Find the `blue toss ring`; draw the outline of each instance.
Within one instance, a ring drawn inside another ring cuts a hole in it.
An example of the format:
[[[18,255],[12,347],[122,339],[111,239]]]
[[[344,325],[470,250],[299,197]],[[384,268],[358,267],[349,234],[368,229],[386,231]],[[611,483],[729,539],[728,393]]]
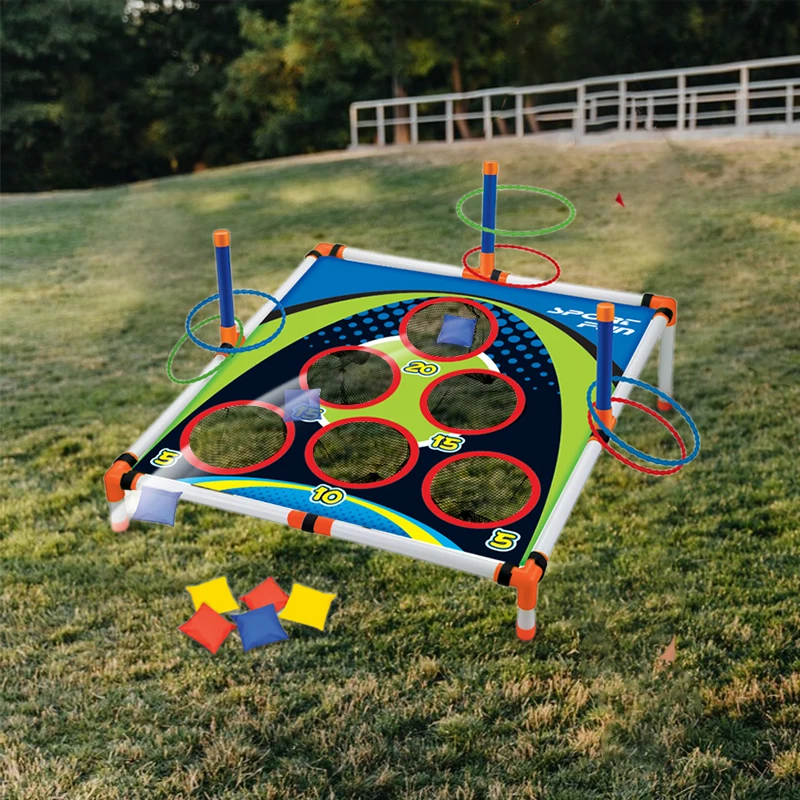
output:
[[[692,433],[694,441],[694,448],[686,457],[674,460],[660,459],[642,452],[627,444],[601,421],[592,401],[592,393],[596,386],[596,380],[591,384],[587,392],[587,402],[590,413],[598,429],[607,435],[611,441],[630,454],[655,465],[666,467],[677,467],[687,464],[696,458],[700,449],[700,434],[695,424],[687,412],[668,395],[647,383],[631,378],[623,376],[613,377],[614,381],[630,384],[650,392],[671,405],[687,423]]]
[[[188,314],[185,325],[187,335],[196,345],[206,350],[216,353],[233,354],[253,351],[266,345],[275,339],[282,331],[286,323],[286,314],[283,304],[271,295],[257,290],[247,289],[234,289],[233,295],[250,295],[260,297],[272,302],[277,307],[281,314],[281,323],[275,332],[265,339],[253,345],[247,345],[240,347],[219,347],[208,344],[197,338],[192,331],[192,321],[197,312],[207,305],[219,299],[219,293],[210,296],[198,303]]]

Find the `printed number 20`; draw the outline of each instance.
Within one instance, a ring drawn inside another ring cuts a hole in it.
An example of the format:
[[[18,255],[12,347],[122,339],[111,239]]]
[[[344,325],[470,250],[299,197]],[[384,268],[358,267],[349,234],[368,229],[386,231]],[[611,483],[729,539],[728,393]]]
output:
[[[438,365],[420,360],[412,360],[403,367],[403,372],[410,374],[414,374],[426,376],[431,376],[437,374],[439,370]]]

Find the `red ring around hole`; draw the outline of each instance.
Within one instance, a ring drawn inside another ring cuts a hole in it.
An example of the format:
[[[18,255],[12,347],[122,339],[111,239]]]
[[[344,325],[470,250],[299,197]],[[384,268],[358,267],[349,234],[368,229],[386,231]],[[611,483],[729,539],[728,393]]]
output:
[[[343,351],[361,351],[381,357],[392,368],[392,381],[389,387],[375,399],[362,403],[349,405],[333,403],[320,398],[321,405],[332,408],[343,409],[360,409],[374,405],[382,401],[392,394],[400,383],[401,377],[399,366],[386,354],[376,349],[361,345],[344,345],[330,348],[311,357],[302,368],[299,377],[300,387],[306,391],[310,389],[307,374],[310,367],[323,357]]]
[[[549,280],[537,283],[529,284],[513,284],[506,283],[501,285],[512,286],[510,287],[529,289],[541,288],[557,281],[561,276],[561,268],[557,261],[552,257],[536,249],[519,245],[507,244],[496,244],[495,249],[509,249],[518,250],[534,254],[539,256],[550,262],[555,267],[555,275]],[[467,263],[469,256],[481,250],[481,246],[477,246],[465,252],[462,258],[462,266],[476,278],[488,282],[496,284],[500,284],[500,282],[489,277],[483,275],[478,271],[471,267]]]
[[[335,421],[323,426],[311,436],[306,445],[305,452],[306,464],[313,473],[324,482],[330,483],[338,487],[353,489],[370,489],[385,486],[399,480],[409,473],[416,464],[419,456],[419,446],[409,431],[400,425],[390,420],[374,417],[353,417]],[[405,465],[396,473],[383,480],[371,483],[353,483],[340,481],[326,474],[319,466],[314,459],[313,451],[316,444],[327,431],[343,425],[358,422],[364,422],[373,423],[392,428],[402,434],[409,444],[410,450],[409,458]]]
[[[422,358],[437,362],[448,362],[464,360],[478,355],[486,351],[496,339],[499,329],[496,317],[482,304],[472,299],[459,297],[436,297],[424,301],[412,309],[402,317],[399,328],[399,333],[401,340],[407,349]],[[416,348],[410,341],[407,334],[408,323],[418,311],[431,305],[445,302],[456,303],[462,303],[476,308],[488,318],[490,325],[490,330],[486,340],[483,345],[463,355],[444,357],[427,354]]]
[[[685,464],[666,469],[659,470],[644,466],[631,460],[614,448],[600,436],[592,418],[591,412],[587,412],[590,427],[594,437],[609,454],[625,465],[645,474],[657,476],[665,476],[677,473]],[[612,397],[612,402],[618,402],[645,412],[666,427],[678,443],[681,453],[681,458],[685,458],[687,453],[684,441],[673,425],[660,414],[644,405],[626,398]]]
[[[420,401],[421,412],[429,422],[444,431],[468,435],[481,435],[497,431],[511,424],[518,419],[524,409],[525,401],[525,396],[521,387],[514,379],[494,370],[482,369],[466,369],[452,372],[441,375],[430,382],[423,392]],[[517,403],[514,410],[508,419],[497,425],[486,428],[472,429],[462,429],[447,426],[435,419],[428,405],[429,397],[434,387],[447,380],[459,375],[476,374],[487,374],[505,381],[514,391],[517,399]]]
[[[289,448],[294,440],[295,432],[294,422],[286,418],[282,409],[270,403],[251,400],[238,400],[216,405],[198,414],[189,421],[181,434],[179,447],[184,458],[195,467],[211,474],[232,475],[245,474],[259,470],[278,460]],[[236,406],[255,406],[265,408],[278,414],[286,427],[286,439],[280,449],[272,456],[253,465],[237,468],[227,468],[215,467],[200,460],[191,449],[190,441],[191,432],[202,419],[211,414],[222,409]]]
[[[541,485],[537,475],[527,464],[511,456],[501,453],[490,451],[474,451],[466,453],[460,453],[445,459],[430,470],[425,477],[422,488],[423,500],[430,511],[442,520],[458,527],[474,529],[483,529],[508,525],[521,519],[531,512],[541,497]],[[456,461],[475,457],[489,457],[499,459],[518,467],[524,472],[529,479],[531,486],[531,495],[522,508],[514,514],[501,520],[484,523],[467,522],[451,516],[438,507],[431,496],[431,486],[435,477],[445,466]]]

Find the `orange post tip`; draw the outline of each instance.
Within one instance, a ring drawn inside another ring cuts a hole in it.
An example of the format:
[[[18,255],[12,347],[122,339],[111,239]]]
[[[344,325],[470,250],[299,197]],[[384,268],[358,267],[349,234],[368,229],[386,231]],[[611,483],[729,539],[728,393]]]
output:
[[[516,632],[519,639],[523,641],[530,641],[534,639],[537,629],[535,625],[532,629],[527,630],[522,628],[517,624],[516,627]]]
[[[230,245],[230,232],[226,229],[219,229],[214,231],[213,235],[214,247],[224,247]]]
[[[499,172],[499,163],[495,161],[483,161],[483,175],[497,175]]]
[[[607,302],[602,302],[598,304],[596,312],[597,320],[601,322],[613,322],[615,317],[615,308],[613,303]]]
[[[672,409],[672,405],[670,403],[659,398],[657,401],[657,406],[658,410],[663,411],[669,411]]]
[[[127,530],[129,526],[129,521],[126,519],[121,521],[112,523],[112,531],[119,533],[123,532]]]

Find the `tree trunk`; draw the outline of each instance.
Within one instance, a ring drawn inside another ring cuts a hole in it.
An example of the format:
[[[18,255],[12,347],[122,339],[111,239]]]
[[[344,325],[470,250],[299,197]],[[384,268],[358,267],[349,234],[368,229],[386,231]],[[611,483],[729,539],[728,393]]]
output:
[[[535,113],[526,113],[524,116],[527,121],[530,128],[533,133],[539,133],[541,129],[538,119]],[[531,95],[529,105],[533,108],[535,105],[535,100]]]
[[[393,38],[392,42],[393,48],[392,93],[394,98],[408,97],[401,72],[400,64],[404,62],[402,58],[405,43],[404,31],[401,24],[393,25]],[[408,122],[392,126],[394,133],[393,140],[395,144],[408,144],[410,140],[410,128]],[[409,109],[408,105],[399,105],[392,108],[393,119],[404,118],[409,118]]]
[[[458,93],[463,92],[463,84],[459,59],[455,58],[451,65],[451,77],[453,92]],[[467,139],[471,138],[471,134],[467,120],[457,119],[455,123],[462,139]],[[464,101],[454,101],[453,109],[455,114],[463,113],[465,106]]]
[[[407,122],[402,124],[393,126],[394,130],[394,143],[399,144],[408,144],[410,141],[410,127]],[[392,80],[393,97],[408,97],[407,91],[401,83],[397,73],[395,73]],[[393,114],[394,118],[408,118],[409,114],[409,105],[399,105],[393,107]]]

